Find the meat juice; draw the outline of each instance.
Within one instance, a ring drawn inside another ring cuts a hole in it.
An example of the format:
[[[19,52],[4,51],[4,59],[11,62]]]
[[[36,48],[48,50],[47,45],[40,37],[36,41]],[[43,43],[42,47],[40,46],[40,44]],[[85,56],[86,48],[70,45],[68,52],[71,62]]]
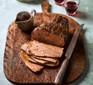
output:
[[[65,6],[66,4],[65,8],[68,14],[70,15],[74,15],[75,14],[78,7],[78,4],[76,2],[72,1],[70,1],[66,2]]]

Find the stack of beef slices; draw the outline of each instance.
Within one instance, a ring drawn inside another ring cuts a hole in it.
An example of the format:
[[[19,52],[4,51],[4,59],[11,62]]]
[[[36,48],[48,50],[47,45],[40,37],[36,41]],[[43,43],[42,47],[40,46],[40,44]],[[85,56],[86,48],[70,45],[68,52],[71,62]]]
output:
[[[59,65],[59,59],[62,57],[65,43],[66,43],[69,31],[68,20],[65,18],[61,16],[57,16],[51,23],[44,23],[38,27],[37,27],[33,30],[31,34],[31,38],[32,38],[30,42],[26,42],[26,43],[22,45],[20,55],[21,58],[27,67],[29,68],[34,72],[38,72],[42,70],[43,68],[48,66],[49,67],[54,67]]]
[[[62,56],[63,52],[63,48],[58,47],[56,46],[43,43],[42,43],[38,41],[34,40],[29,42],[28,42],[22,45],[21,50],[22,48],[20,55],[21,55],[21,59],[23,60],[27,67],[28,66],[33,72],[37,72],[44,68],[46,66],[48,66],[53,67],[58,65],[59,63],[58,57],[59,58]]]

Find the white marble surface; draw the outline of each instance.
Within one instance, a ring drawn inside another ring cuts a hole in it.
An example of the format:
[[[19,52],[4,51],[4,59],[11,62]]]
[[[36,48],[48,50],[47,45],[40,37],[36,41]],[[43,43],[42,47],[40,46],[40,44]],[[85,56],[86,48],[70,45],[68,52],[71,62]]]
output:
[[[15,18],[17,13],[23,10],[29,11],[33,9],[35,9],[38,11],[36,12],[41,12],[41,8],[40,4],[34,5],[36,4],[30,4],[18,2],[17,0],[0,0],[0,85],[11,85],[13,84],[9,82],[6,78],[3,71],[3,63],[4,53],[6,38],[7,30],[9,25]],[[78,23],[81,23],[79,24],[85,23],[84,29],[87,30],[84,32],[85,40],[85,45],[87,53],[87,56],[89,63],[88,71],[85,74],[87,75],[83,78],[82,76],[79,80],[77,80],[75,84],[71,84],[74,85],[93,85],[93,0],[81,0],[81,3],[78,10],[81,13],[77,14],[80,16],[78,17],[79,16],[73,17],[71,18],[75,19]],[[49,1],[52,6],[52,12],[57,13],[66,14],[66,12],[64,8],[65,7],[62,7],[55,5],[54,0],[49,0]]]

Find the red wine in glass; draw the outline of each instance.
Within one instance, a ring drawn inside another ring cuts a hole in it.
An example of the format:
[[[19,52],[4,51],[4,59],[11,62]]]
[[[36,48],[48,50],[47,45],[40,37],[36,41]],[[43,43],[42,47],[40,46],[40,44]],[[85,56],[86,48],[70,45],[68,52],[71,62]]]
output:
[[[61,6],[62,5],[64,4],[64,0],[54,0],[56,4]]]
[[[65,8],[67,12],[67,14],[72,15],[74,15],[75,14],[78,7],[78,3],[77,3],[73,1],[69,1],[65,3]]]

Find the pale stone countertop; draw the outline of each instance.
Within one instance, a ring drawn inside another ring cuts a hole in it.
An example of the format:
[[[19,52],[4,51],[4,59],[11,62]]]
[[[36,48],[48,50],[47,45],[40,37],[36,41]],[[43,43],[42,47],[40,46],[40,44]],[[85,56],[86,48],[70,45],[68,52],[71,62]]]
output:
[[[41,8],[40,4],[31,4],[30,2],[30,4],[18,2],[17,0],[0,0],[0,85],[14,85],[8,81],[5,76],[3,70],[3,64],[4,52],[6,40],[6,36],[9,24],[15,19],[17,13],[23,10],[29,11],[29,13],[32,9],[36,9],[38,11],[36,12],[41,12]],[[85,40],[85,46],[87,54],[87,56],[89,64],[88,71],[87,70],[86,75],[83,79],[83,75],[79,80],[77,80],[75,84],[70,84],[73,85],[93,85],[93,0],[81,0],[81,3],[78,10],[80,12],[79,14],[79,18],[78,16],[74,17],[71,18],[75,19],[79,24],[85,23],[84,30],[87,30],[84,32]],[[52,6],[52,12],[57,13],[66,14],[66,12],[64,8],[64,7],[59,6],[55,5],[54,0],[49,0],[49,1]],[[69,17],[71,17],[70,15]]]

